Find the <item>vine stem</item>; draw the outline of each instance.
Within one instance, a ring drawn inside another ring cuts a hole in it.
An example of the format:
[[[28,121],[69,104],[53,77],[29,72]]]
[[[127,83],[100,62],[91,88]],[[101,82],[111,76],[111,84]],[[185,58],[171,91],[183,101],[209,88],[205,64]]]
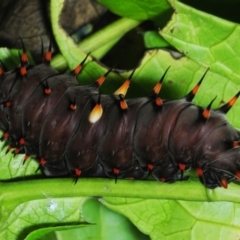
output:
[[[231,183],[228,189],[216,188],[215,190],[207,189],[197,181],[192,180],[184,182],[178,182],[173,184],[161,183],[154,181],[118,180],[116,185],[113,179],[91,179],[83,178],[78,181],[76,186],[70,178],[67,179],[43,179],[12,182],[7,183],[5,182],[0,183],[0,196],[1,216],[8,215],[19,204],[33,200],[38,200],[45,199],[46,196],[54,198],[75,197],[89,196],[134,198],[161,199],[183,200],[190,201],[228,201],[240,203],[240,189],[238,184]]]

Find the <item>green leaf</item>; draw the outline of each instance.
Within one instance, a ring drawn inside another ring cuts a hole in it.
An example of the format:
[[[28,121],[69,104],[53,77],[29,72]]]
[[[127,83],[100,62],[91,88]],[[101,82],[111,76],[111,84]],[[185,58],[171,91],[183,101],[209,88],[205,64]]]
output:
[[[239,235],[239,230],[240,224],[238,214],[239,209],[240,211],[240,204],[236,204],[229,202],[198,202],[180,201],[152,199],[146,200],[129,198],[124,200],[117,198],[104,198],[103,203],[110,208],[128,217],[131,221],[135,223],[142,232],[149,234],[152,240],[165,239],[199,239],[200,235],[204,239],[238,239]]]
[[[117,14],[121,16],[139,20],[155,19],[158,16],[164,13],[165,11],[170,9],[170,7],[169,3],[165,0],[160,0],[162,1],[156,0],[145,1],[139,0],[120,0],[116,1],[108,0],[98,0],[98,2],[102,4],[108,8],[108,9]]]
[[[71,39],[69,44],[73,45],[73,48],[79,48],[85,53],[91,52],[91,55],[98,59],[103,57],[109,50],[115,44],[130,30],[140,24],[140,21],[133,20],[125,18],[116,21],[111,24],[100,30],[96,33],[90,36],[79,43],[78,47]],[[58,42],[62,52],[64,51],[66,59],[60,54],[54,57],[51,63],[53,67],[60,70],[66,68],[67,68],[68,64],[74,60],[74,67],[79,63],[79,59],[81,59],[82,55],[74,55],[74,59],[69,58],[69,52],[71,51],[70,46],[67,49],[65,46],[61,47],[62,43],[64,46],[64,42]],[[64,34],[66,37],[66,33],[56,25],[55,34],[59,35]],[[56,9],[52,10],[56,12]],[[97,64],[95,67],[99,67]]]
[[[191,59],[205,66],[210,66],[212,71],[219,73],[221,75],[226,77],[237,84],[239,84],[240,78],[240,47],[238,39],[240,34],[240,27],[238,24],[224,20],[219,18],[192,8],[176,0],[170,0],[175,12],[167,26],[159,33],[171,44],[182,52]]]
[[[79,222],[85,223],[81,216],[79,212],[79,208],[86,199],[87,198],[70,198],[62,199],[52,198],[51,195],[47,195],[44,191],[41,191],[42,198],[40,202],[40,200],[32,200],[28,201],[25,194],[22,198],[22,203],[9,199],[8,203],[3,204],[3,201],[1,201],[1,220],[0,224],[1,226],[0,239],[23,239],[31,232],[40,228],[44,228],[35,233],[40,236],[49,231],[45,228],[47,226],[51,227],[57,224],[62,225],[63,222],[66,225],[73,225],[81,223]],[[33,189],[28,192],[30,196]],[[22,194],[21,189],[17,192]],[[11,209],[11,211],[7,211],[7,208]],[[10,194],[9,197],[15,197]]]
[[[148,32],[144,32],[143,35],[146,48],[159,48],[168,47],[170,46],[168,42],[163,38],[155,31],[146,31]]]

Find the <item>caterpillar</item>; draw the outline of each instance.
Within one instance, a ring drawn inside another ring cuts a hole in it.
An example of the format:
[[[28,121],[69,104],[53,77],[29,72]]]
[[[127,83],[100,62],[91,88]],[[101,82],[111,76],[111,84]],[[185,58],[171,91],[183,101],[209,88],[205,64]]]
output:
[[[187,180],[189,176],[184,176],[184,171],[191,168],[195,169],[200,180],[207,188],[227,187],[230,182],[240,178],[240,150],[239,145],[240,133],[229,124],[225,116],[238,99],[240,92],[218,109],[211,110],[213,99],[206,108],[194,105],[192,101],[198,90],[207,72],[202,77],[193,89],[183,99],[173,100],[161,99],[158,95],[168,68],[148,96],[129,99],[124,99],[134,72],[130,75],[119,89],[112,95],[100,94],[99,88],[110,73],[111,69],[89,86],[80,86],[75,77],[81,71],[88,56],[73,70],[67,74],[60,74],[49,65],[52,53],[50,45],[42,63],[34,67],[29,64],[28,57],[24,45],[20,60],[20,64],[15,70],[7,71],[2,62],[0,69],[0,127],[3,131],[2,140],[8,143],[8,151],[13,151],[13,154],[25,153],[23,164],[31,155],[39,161],[39,166],[45,175],[54,177],[72,175],[76,182],[79,177],[108,177],[117,179],[122,178],[145,179],[150,175],[157,180],[164,182],[171,182]]]

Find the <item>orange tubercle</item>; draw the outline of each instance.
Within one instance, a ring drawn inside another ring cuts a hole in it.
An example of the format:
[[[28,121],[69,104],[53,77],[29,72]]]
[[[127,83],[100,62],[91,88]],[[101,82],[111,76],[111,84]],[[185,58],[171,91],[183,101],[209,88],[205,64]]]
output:
[[[199,168],[197,168],[196,171],[198,176],[202,176],[203,174],[203,169]]]
[[[14,154],[17,155],[19,153],[20,149],[18,148],[17,147],[14,151]]]
[[[40,165],[43,166],[46,164],[46,160],[43,158],[41,158],[40,161]]]
[[[182,171],[184,171],[186,166],[185,164],[179,163],[179,169]]]
[[[9,107],[13,104],[9,101],[7,101],[5,104],[6,107]]]
[[[150,171],[154,170],[153,169],[153,164],[148,164],[147,166]]]
[[[72,103],[71,105],[70,103],[70,109],[74,111],[75,110],[77,109],[77,105]]]
[[[113,173],[116,175],[120,174],[119,173],[119,169],[115,168],[113,168]]]
[[[7,139],[9,136],[10,135],[9,132],[5,132],[3,135],[3,139]]]
[[[221,181],[221,186],[226,189],[228,186],[228,181],[227,180],[223,178]]]
[[[209,109],[205,109],[202,114],[202,116],[206,119],[208,119],[210,116],[210,110]]]
[[[240,171],[237,171],[235,175],[237,179],[239,179],[240,181]]]
[[[45,94],[48,95],[51,93],[51,89],[49,88],[45,88],[44,91]]]
[[[21,145],[25,144],[25,139],[23,138],[22,137],[19,141],[20,146]]]
[[[126,101],[124,100],[120,100],[120,106],[122,110],[124,110],[128,109],[128,106]]]
[[[78,178],[81,174],[82,172],[80,169],[76,168],[75,169],[75,174]]]
[[[20,75],[23,76],[27,75],[27,71],[26,66],[25,68],[24,66],[20,68]]]
[[[23,52],[21,56],[21,60],[23,63],[27,63],[28,61],[28,57],[26,52]]]
[[[45,61],[50,62],[52,57],[52,53],[53,52],[49,51],[45,54]]]
[[[158,106],[162,106],[163,104],[162,99],[158,97],[155,99],[156,106],[157,105]]]

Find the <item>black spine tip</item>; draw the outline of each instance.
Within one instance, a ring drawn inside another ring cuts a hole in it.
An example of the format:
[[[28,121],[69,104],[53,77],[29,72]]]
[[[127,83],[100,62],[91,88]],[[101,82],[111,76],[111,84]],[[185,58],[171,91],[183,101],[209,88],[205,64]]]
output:
[[[74,184],[75,186],[77,184],[79,177],[75,177]]]
[[[202,82],[210,68],[207,68],[207,69],[199,81],[195,86],[184,98],[186,101],[191,102],[195,96],[198,90],[198,89],[200,86]]]
[[[39,164],[39,165],[35,172],[36,174],[41,168],[41,164]]]
[[[219,108],[217,110],[225,114],[229,113],[228,112],[232,107],[235,103],[239,97],[240,95],[240,90],[231,100]]]
[[[114,179],[115,177],[115,184],[116,184],[118,179],[118,175],[116,173]]]

